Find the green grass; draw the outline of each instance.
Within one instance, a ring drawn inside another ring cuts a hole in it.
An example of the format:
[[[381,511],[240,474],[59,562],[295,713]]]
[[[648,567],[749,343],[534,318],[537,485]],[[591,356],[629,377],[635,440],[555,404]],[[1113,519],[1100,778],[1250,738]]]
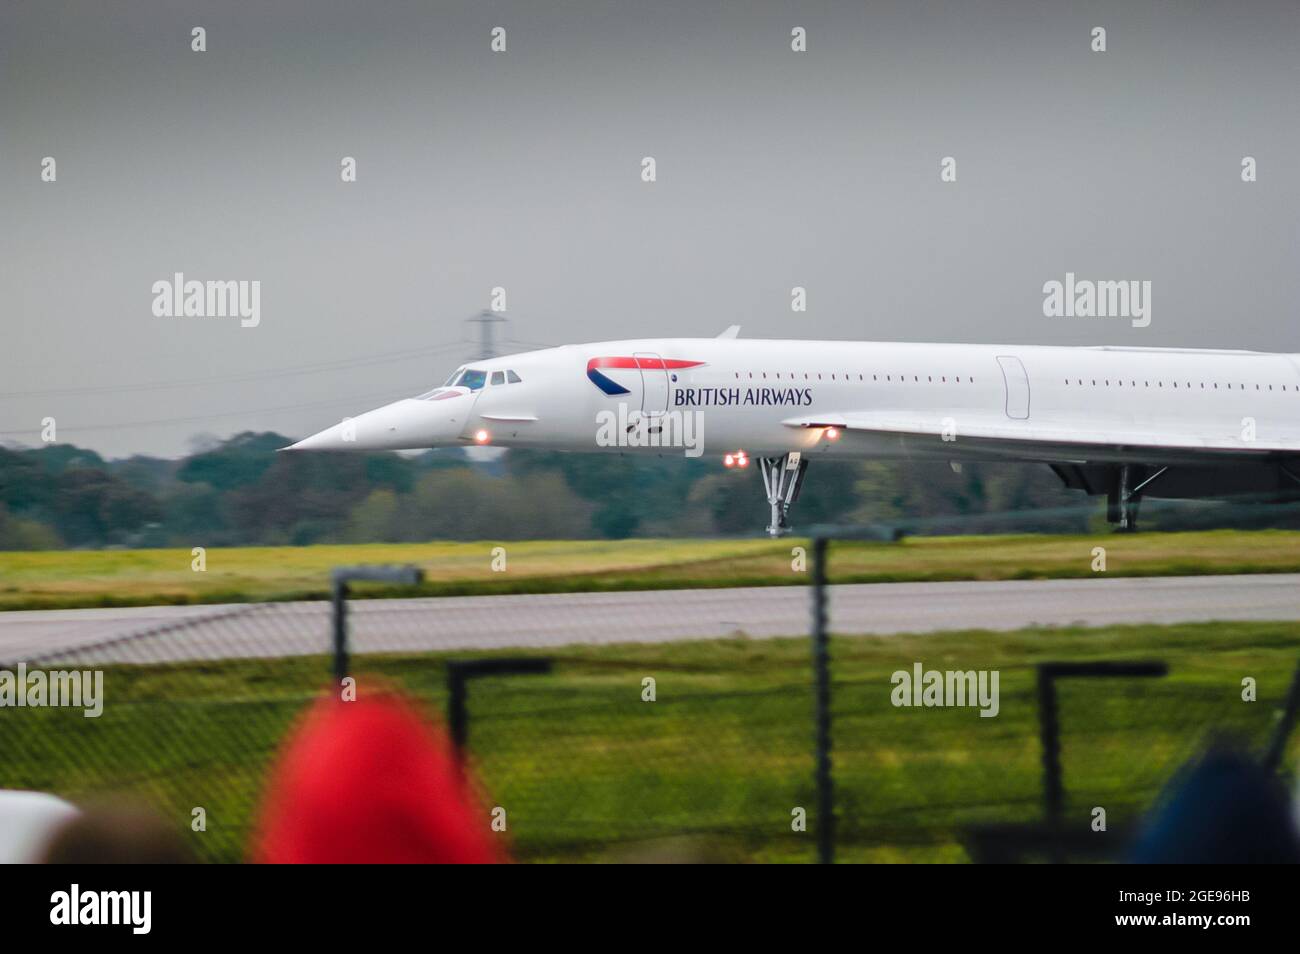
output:
[[[351,545],[298,547],[211,548],[206,553],[206,571],[192,571],[190,550],[149,550],[0,552],[0,610],[326,598],[331,567],[360,563],[414,563],[425,569],[426,584],[404,590],[358,588],[358,595],[462,595],[728,586],[802,584],[808,576],[792,569],[791,547],[808,545],[804,540],[653,540],[553,541]],[[1093,547],[1106,547],[1108,575],[1169,575],[1300,572],[1300,531],[1221,531],[1167,534],[1047,536],[919,537],[892,544],[838,543],[830,571],[835,582],[1025,579],[1092,576]],[[492,570],[492,549],[503,544],[508,562],[504,573]]]
[[[1268,736],[1300,652],[1300,626],[1289,623],[1207,624],[833,638],[834,765],[841,859],[878,861],[966,860],[965,831],[973,825],[1037,820],[1041,812],[1041,769],[1033,665],[1048,659],[1164,659],[1170,676],[1147,680],[1078,680],[1061,685],[1062,760],[1067,794],[1067,824],[1088,825],[1092,806],[1106,806],[1112,826],[1135,818],[1177,766],[1213,732],[1232,731],[1257,744]],[[551,675],[481,679],[471,685],[470,752],[490,805],[506,808],[513,855],[528,861],[599,860],[657,855],[763,861],[811,861],[817,820],[814,806],[810,669],[807,639],[736,639],[668,644],[564,648],[548,653],[556,663]],[[115,791],[132,793],[164,810],[204,859],[228,861],[242,858],[266,766],[283,734],[326,681],[327,659],[307,658],[110,667],[105,677],[106,709],[98,721],[67,710],[9,710],[0,720],[0,787],[32,787],[80,798]],[[997,669],[1001,675],[1001,712],[987,720],[972,709],[897,709],[890,704],[890,675],[919,661],[928,669]],[[361,656],[355,664],[362,693],[388,683],[402,686],[438,714],[445,708],[445,654]],[[190,810],[199,805],[208,811],[208,832],[189,832]],[[1241,678],[1258,679],[1260,702],[1241,702]],[[807,808],[809,831],[791,831],[791,810]],[[656,679],[657,701],[641,702],[643,678]],[[1288,767],[1300,750],[1293,739]]]

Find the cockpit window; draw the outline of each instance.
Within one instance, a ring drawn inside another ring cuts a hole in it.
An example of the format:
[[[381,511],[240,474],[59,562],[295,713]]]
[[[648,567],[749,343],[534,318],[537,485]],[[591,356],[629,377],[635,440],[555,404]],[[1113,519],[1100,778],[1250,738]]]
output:
[[[429,400],[454,386],[464,387],[472,391],[476,391],[484,387],[488,380],[488,372],[484,370],[468,369],[462,365],[447,380],[444,385],[417,396],[416,400]],[[506,379],[503,372],[492,372],[492,384],[504,384]]]
[[[473,391],[483,388],[487,380],[487,372],[483,370],[467,369],[459,377],[456,382],[457,386],[465,387]]]
[[[509,383],[520,383],[521,379],[517,373],[513,370],[507,370],[508,379]]]

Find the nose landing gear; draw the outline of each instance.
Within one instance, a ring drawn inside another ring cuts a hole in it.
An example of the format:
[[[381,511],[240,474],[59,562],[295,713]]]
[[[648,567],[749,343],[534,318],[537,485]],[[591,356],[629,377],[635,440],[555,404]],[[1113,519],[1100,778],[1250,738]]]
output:
[[[798,498],[808,461],[798,452],[792,452],[780,457],[764,457],[759,459],[760,468],[771,515],[767,532],[774,538],[790,532],[787,517],[789,508]]]

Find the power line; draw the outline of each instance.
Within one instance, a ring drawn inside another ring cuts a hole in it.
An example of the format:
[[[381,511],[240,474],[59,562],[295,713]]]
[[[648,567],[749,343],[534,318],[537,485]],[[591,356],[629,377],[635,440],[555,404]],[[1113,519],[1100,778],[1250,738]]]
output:
[[[110,385],[47,389],[27,391],[0,392],[0,398],[38,397],[42,396],[132,392],[173,389],[214,384],[223,384],[262,379],[316,373],[426,357],[465,346],[465,342],[456,342],[419,349],[390,352],[352,359],[346,359],[280,368],[180,380]]]
[[[154,391],[222,384],[326,372],[427,357],[466,347],[467,342],[462,340],[413,349],[384,352],[354,358],[180,380],[141,382],[117,385],[91,385],[67,388],[53,388],[24,391],[0,392],[0,399],[65,395],[82,395]],[[389,390],[328,400],[207,414],[89,425],[65,425],[60,428],[71,433],[160,427],[199,423],[233,417],[243,417],[334,406],[369,401],[392,400],[394,392]],[[495,356],[497,349],[496,328],[507,319],[486,310],[466,320],[481,325],[480,348],[483,357]],[[520,340],[510,336],[504,343],[534,348],[549,348],[555,345]],[[27,436],[40,431],[38,427],[0,431],[0,436]],[[405,390],[401,394],[413,394],[427,387],[428,380]]]
[[[58,425],[59,429],[74,433],[93,431],[149,427],[201,422],[231,417],[238,417],[332,406],[357,402],[386,399],[393,400],[394,389],[390,389],[380,392],[374,392],[321,402],[315,402],[224,412],[215,414],[95,425]],[[40,431],[39,427],[0,431],[0,435],[8,436],[27,435]],[[427,382],[402,390],[402,394],[412,394],[427,386]]]

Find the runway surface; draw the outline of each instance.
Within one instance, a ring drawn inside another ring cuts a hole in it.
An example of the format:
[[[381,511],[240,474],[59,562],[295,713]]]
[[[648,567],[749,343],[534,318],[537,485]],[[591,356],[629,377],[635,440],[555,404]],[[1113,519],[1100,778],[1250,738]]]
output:
[[[780,587],[374,600],[357,600],[348,605],[352,652],[407,651],[655,642],[736,636],[758,638],[808,634],[810,625],[810,589]],[[1214,620],[1300,620],[1300,574],[844,585],[831,587],[831,632],[886,634],[975,628],[1005,630],[1035,625],[1103,626],[1118,623],[1167,623]],[[69,661],[152,661],[297,655],[326,652],[330,644],[329,604],[322,602],[0,612],[0,664],[11,664],[70,649]]]

